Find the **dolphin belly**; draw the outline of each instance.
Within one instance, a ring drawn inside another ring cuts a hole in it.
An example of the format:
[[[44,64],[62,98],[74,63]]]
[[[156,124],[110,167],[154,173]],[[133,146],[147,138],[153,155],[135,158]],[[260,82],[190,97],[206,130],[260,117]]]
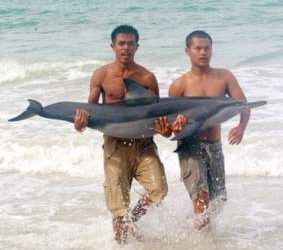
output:
[[[155,133],[153,126],[155,118],[150,118],[152,119],[146,119],[135,121],[126,122],[120,123],[114,123],[106,124],[105,126],[101,127],[97,127],[96,129],[104,133],[105,134],[115,137],[122,138],[137,138],[135,139],[141,138],[145,138],[152,137]]]
[[[211,116],[206,119],[202,125],[200,129],[203,130],[210,127],[223,123],[235,116],[239,114],[245,109],[248,107],[244,104],[241,105],[235,106],[230,106],[220,110]]]

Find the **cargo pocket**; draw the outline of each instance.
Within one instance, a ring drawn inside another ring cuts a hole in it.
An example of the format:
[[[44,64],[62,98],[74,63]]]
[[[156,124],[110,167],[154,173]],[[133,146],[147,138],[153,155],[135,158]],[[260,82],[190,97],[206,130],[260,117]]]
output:
[[[189,163],[189,159],[190,159],[186,153],[179,153],[179,159],[181,174],[180,172],[181,176],[181,180],[184,181],[190,177],[191,173],[191,169]]]

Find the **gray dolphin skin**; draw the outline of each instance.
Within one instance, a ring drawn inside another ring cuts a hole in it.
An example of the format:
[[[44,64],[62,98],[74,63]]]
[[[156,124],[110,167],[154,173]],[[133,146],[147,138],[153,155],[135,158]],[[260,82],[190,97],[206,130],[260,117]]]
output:
[[[207,128],[224,122],[240,113],[247,108],[252,108],[265,105],[266,101],[249,102],[237,101],[227,97],[219,98],[190,97],[168,98],[159,98],[155,96],[151,92],[132,80],[125,78],[126,96],[124,101],[112,104],[94,104],[74,102],[59,102],[44,107],[38,102],[34,100],[29,100],[29,105],[26,111],[16,117],[9,120],[11,122],[23,120],[36,115],[47,118],[65,121],[73,123],[76,109],[85,109],[89,114],[88,124],[87,127],[94,129],[111,136],[122,138],[144,138],[153,136],[155,132],[153,128],[154,121],[159,117],[163,116],[167,116],[170,122],[174,121],[178,114],[182,114],[189,120],[181,133],[174,137],[173,140],[180,140],[196,134]]]

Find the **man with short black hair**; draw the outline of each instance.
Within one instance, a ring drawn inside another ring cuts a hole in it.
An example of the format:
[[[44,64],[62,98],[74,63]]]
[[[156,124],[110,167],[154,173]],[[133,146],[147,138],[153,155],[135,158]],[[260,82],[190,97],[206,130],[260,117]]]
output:
[[[112,213],[115,238],[120,244],[126,242],[128,232],[133,230],[132,226],[139,218],[145,214],[149,206],[161,202],[167,193],[167,183],[163,165],[160,160],[158,155],[156,146],[152,138],[136,139],[122,139],[104,135],[104,146],[103,144],[104,156],[105,184],[104,184],[106,203],[108,208]],[[111,46],[115,54],[115,61],[96,70],[92,76],[90,86],[89,103],[98,103],[100,93],[102,95],[104,103],[112,103],[122,101],[125,97],[126,91],[123,80],[128,77],[149,89],[158,96],[159,92],[156,78],[150,71],[135,63],[134,57],[139,45],[138,44],[139,36],[138,32],[134,27],[127,25],[121,25],[114,29],[111,35],[112,42]],[[146,192],[141,198],[136,206],[129,212],[130,196],[130,190],[133,178],[134,178],[145,188]],[[83,131],[87,125],[87,119],[88,113],[84,110],[77,110],[75,121],[75,129],[79,131]]]
[[[194,211],[198,218],[196,222],[196,227],[200,229],[209,223],[209,218],[206,212],[211,200],[222,202],[226,200],[224,161],[221,142],[221,129],[220,124],[207,129],[198,136],[188,138],[178,142],[178,153],[181,171],[181,177],[190,196],[193,202]],[[195,30],[186,37],[186,48],[185,50],[191,61],[191,69],[175,80],[170,87],[169,92],[169,97],[179,97],[183,96],[190,97],[196,96],[201,97],[221,97],[227,95],[237,100],[247,100],[237,80],[229,70],[210,67],[210,61],[212,54],[212,39],[205,31]],[[156,121],[156,131],[169,138],[172,132],[177,133],[181,132],[187,122],[185,116],[179,115],[173,123],[169,124],[167,117],[162,117]],[[238,125],[230,130],[228,139],[230,144],[239,144],[243,137],[250,115],[250,111],[246,110],[240,114],[240,121]]]

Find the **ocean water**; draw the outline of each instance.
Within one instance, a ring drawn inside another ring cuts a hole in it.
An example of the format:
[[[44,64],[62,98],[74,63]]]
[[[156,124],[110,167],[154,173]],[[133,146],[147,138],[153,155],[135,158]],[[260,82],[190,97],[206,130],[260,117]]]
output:
[[[110,43],[110,32],[118,25],[126,23],[134,25],[140,32],[140,46],[135,60],[154,72],[158,80],[162,96],[166,96],[170,83],[191,66],[184,52],[184,41],[187,34],[196,28],[206,30],[214,40],[212,66],[228,68],[234,73],[250,101],[267,100],[269,105],[254,109],[243,142],[237,146],[228,145],[227,136],[229,129],[238,123],[238,117],[223,124],[223,139],[229,200],[222,213],[214,220],[212,232],[207,235],[196,232],[193,228],[191,203],[180,180],[177,156],[173,153],[175,143],[156,135],[160,156],[165,166],[169,185],[169,193],[164,202],[140,221],[139,228],[145,240],[141,242],[132,241],[122,249],[215,249],[244,250],[263,249],[278,250],[283,248],[283,186],[282,182],[283,172],[283,29],[283,1],[277,0],[215,1],[211,0],[193,1],[130,1],[50,0],[42,1],[0,0],[0,162],[0,249],[31,250],[38,249],[115,249],[119,248],[113,240],[110,214],[104,205],[103,184],[104,180],[101,133],[87,129],[83,134],[75,132],[72,125],[58,121],[45,120],[39,117],[12,124],[6,121],[26,109],[28,97],[46,104],[59,101],[86,101],[89,89],[89,81],[92,71],[113,59]],[[134,182],[132,193],[133,205],[142,189]]]

